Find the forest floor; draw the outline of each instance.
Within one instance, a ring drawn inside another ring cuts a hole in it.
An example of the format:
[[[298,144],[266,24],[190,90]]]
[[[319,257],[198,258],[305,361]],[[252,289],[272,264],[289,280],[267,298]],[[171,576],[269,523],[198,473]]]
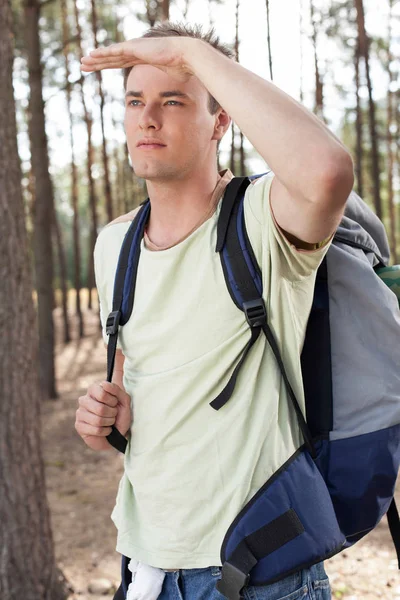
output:
[[[74,340],[67,345],[62,344],[61,309],[55,309],[56,331],[56,368],[59,396],[56,401],[46,401],[42,412],[43,432],[43,448],[46,472],[47,489],[57,561],[69,584],[71,592],[70,600],[110,600],[120,581],[120,557],[115,551],[116,531],[110,517],[123,467],[122,456],[114,450],[107,452],[95,452],[86,447],[73,428],[78,398],[85,393],[89,384],[106,380],[106,353],[100,333],[96,311],[84,311],[86,337],[80,341],[76,339],[76,317],[71,318]],[[330,579],[334,598],[349,600],[400,600],[400,573],[397,568],[396,556],[385,517],[377,529],[353,547],[326,562],[325,567]]]

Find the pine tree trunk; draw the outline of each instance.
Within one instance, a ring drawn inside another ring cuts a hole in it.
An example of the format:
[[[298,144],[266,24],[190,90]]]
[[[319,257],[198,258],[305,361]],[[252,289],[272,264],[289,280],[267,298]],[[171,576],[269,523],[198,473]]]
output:
[[[67,595],[62,576],[55,563],[50,517],[46,497],[40,434],[41,391],[38,378],[38,333],[32,297],[32,283],[21,184],[21,173],[17,145],[17,134],[12,80],[13,50],[12,12],[9,0],[0,0],[0,91],[0,215],[0,268],[2,279],[0,290],[0,327],[5,337],[0,347],[0,386],[2,397],[0,405],[0,477],[1,481],[0,510],[1,534],[0,597],[5,600],[65,600]]]
[[[54,302],[53,293],[53,259],[51,235],[51,224],[53,220],[54,203],[53,188],[49,173],[49,162],[45,124],[44,105],[42,93],[42,74],[39,32],[39,16],[40,8],[37,0],[25,0],[24,6],[26,50],[28,61],[30,93],[29,108],[30,115],[29,124],[29,132],[31,151],[31,161],[35,184],[34,254],[35,258],[35,285],[38,297],[39,351],[40,381],[47,397],[55,399],[57,397],[55,375],[53,307]]]
[[[156,0],[156,10],[154,10],[154,0],[145,0],[146,2],[146,13],[148,22],[150,26],[150,27],[154,27],[157,18],[158,0]]]
[[[393,95],[391,89],[392,84],[395,80],[394,74],[391,67],[393,57],[391,48],[392,44],[392,26],[393,4],[393,0],[389,0],[388,40],[387,67],[389,83],[388,87],[387,98],[387,151],[388,169],[387,173],[388,191],[388,200],[390,224],[390,236],[391,258],[394,263],[397,264],[397,250],[396,227],[396,218],[394,200],[394,188],[393,184],[394,174],[394,161],[393,138],[391,127],[394,123],[393,114]]]
[[[110,223],[113,219],[113,204],[111,192],[111,188],[109,170],[109,164],[104,122],[104,114],[105,100],[102,85],[102,80],[101,71],[97,71],[96,73],[98,84],[98,90],[100,98],[100,110],[102,139],[102,153],[104,177],[104,191],[106,202],[106,206],[107,218]],[[92,16],[92,26],[95,48],[98,49],[97,32],[97,13],[95,0],[91,0]]]
[[[185,6],[183,14],[185,21],[187,18],[188,11],[189,7],[189,4],[190,0],[185,0]]]
[[[63,322],[64,334],[63,339],[66,344],[71,341],[70,326],[68,316],[68,297],[66,268],[66,264],[64,248],[61,229],[58,222],[56,211],[54,209],[53,218],[53,228],[58,254],[60,277]]]
[[[363,132],[362,111],[360,93],[360,49],[358,41],[357,42],[355,52],[355,70],[356,92],[356,151],[355,149],[356,163],[355,168],[357,179],[357,192],[361,198],[363,196],[363,172],[362,168],[363,158]]]
[[[299,0],[299,24],[300,40],[299,44],[300,60],[300,75],[299,94],[300,102],[303,103],[304,101],[303,77],[303,38],[304,34],[303,25],[303,4],[302,0]]]
[[[97,210],[96,206],[97,202],[96,196],[95,183],[92,174],[92,167],[94,163],[94,153],[92,141],[92,117],[88,110],[84,93],[84,77],[82,76],[79,83],[80,95],[84,113],[84,120],[86,125],[87,135],[87,153],[86,170],[89,187],[89,206],[91,217],[91,229],[89,238],[88,261],[87,277],[88,299],[88,308],[92,310],[92,291],[95,286],[94,270],[93,255],[95,243],[97,236]],[[74,8],[75,22],[77,34],[77,42],[79,59],[83,58],[82,35],[81,27],[79,21],[79,12],[76,0],[74,1]]]
[[[80,274],[81,270],[80,235],[78,201],[78,176],[75,159],[73,127],[73,122],[71,108],[71,85],[69,79],[70,72],[69,63],[69,40],[70,34],[67,20],[68,18],[66,0],[61,0],[62,25],[63,35],[63,50],[65,62],[65,83],[67,106],[67,111],[69,120],[71,155],[71,202],[73,213],[73,235],[74,257],[74,285],[76,293],[76,314],[78,318],[79,328],[79,338],[84,337],[84,324],[80,298],[81,292],[81,278]]]
[[[314,111],[317,116],[324,120],[324,110],[323,87],[323,83],[319,69],[318,61],[317,42],[317,29],[315,21],[315,11],[314,7],[313,0],[310,0],[310,10],[312,29],[312,37],[314,53],[315,81],[315,104]]]
[[[170,0],[161,0],[161,11],[162,15],[161,19],[164,21],[169,19]]]
[[[270,77],[271,81],[273,81],[273,77],[272,58],[271,43],[270,28],[270,9],[269,0],[266,0],[267,22],[267,39],[268,49],[269,63]]]
[[[380,169],[379,160],[378,137],[377,127],[375,113],[375,104],[373,98],[369,64],[369,40],[366,33],[365,24],[363,0],[355,0],[355,5],[357,13],[357,20],[358,34],[361,54],[364,58],[369,100],[369,121],[371,144],[371,161],[372,159],[371,169],[373,180],[374,205],[377,216],[382,220],[382,207],[380,191]]]

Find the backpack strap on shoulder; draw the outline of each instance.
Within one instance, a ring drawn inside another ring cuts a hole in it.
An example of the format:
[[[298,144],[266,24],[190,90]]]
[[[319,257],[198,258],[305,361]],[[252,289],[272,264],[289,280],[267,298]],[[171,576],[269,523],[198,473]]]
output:
[[[114,283],[112,312],[108,316],[106,324],[106,333],[109,337],[107,352],[107,381],[111,383],[114,368],[119,329],[119,326],[127,323],[132,313],[138,265],[140,253],[140,245],[144,234],[144,230],[150,214],[150,201],[146,200],[134,219],[125,236],[120,252]],[[120,452],[125,453],[127,442],[126,438],[112,425],[112,432],[106,437],[110,444]]]
[[[262,295],[262,279],[261,272],[250,243],[245,226],[244,213],[244,200],[245,192],[251,181],[247,178],[234,178],[227,187],[223,201],[219,218],[217,233],[217,244],[216,251],[219,251],[226,284],[233,301],[238,308],[244,312],[251,329],[251,337],[226,386],[210,404],[215,410],[219,410],[230,398],[233,392],[238,373],[251,348],[263,330],[274,354],[286,386],[288,394],[294,408],[303,437],[313,459],[316,453],[311,434],[288,378],[275,337],[268,323],[266,308]]]

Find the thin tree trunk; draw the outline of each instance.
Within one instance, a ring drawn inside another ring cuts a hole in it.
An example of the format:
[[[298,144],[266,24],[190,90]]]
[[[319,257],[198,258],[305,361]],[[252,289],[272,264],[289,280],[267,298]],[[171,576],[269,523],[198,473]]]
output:
[[[212,10],[212,0],[208,0],[208,14],[209,18],[210,28],[214,27],[214,22]]]
[[[365,27],[365,22],[363,0],[355,0],[355,5],[357,13],[357,24],[361,55],[364,57],[368,91],[369,99],[369,122],[371,142],[371,158],[372,162],[371,169],[373,180],[374,205],[377,216],[382,220],[382,207],[380,191],[380,171],[377,127],[375,113],[375,104],[373,98],[369,64],[369,41]]]
[[[185,8],[183,14],[185,21],[187,18],[187,17],[189,6],[190,0],[185,0]]]
[[[391,86],[395,79],[391,66],[393,58],[391,47],[392,45],[392,27],[393,5],[393,0],[389,0],[388,34],[387,45],[388,43],[387,62],[387,68],[389,79],[387,98],[387,146],[388,168],[387,176],[388,188],[388,202],[390,222],[390,237],[391,257],[395,264],[397,263],[397,251],[396,228],[396,218],[394,200],[394,188],[393,184],[394,172],[394,162],[393,137],[391,127],[393,123],[393,95],[391,90]]]
[[[230,169],[233,174],[235,174],[236,160],[236,156],[235,135],[235,125],[233,121],[232,120],[231,127],[231,143],[230,164]]]
[[[110,181],[109,170],[107,145],[105,133],[104,116],[104,112],[105,100],[103,91],[101,71],[97,71],[96,73],[98,84],[98,90],[100,98],[100,110],[102,139],[102,153],[104,177],[104,191],[106,202],[106,210],[109,223],[113,220],[113,206]],[[95,0],[91,0],[92,16],[92,25],[95,49],[98,49],[97,32],[97,13]]]
[[[68,298],[66,266],[64,247],[61,229],[58,222],[56,211],[54,209],[53,218],[53,228],[58,255],[60,274],[61,293],[62,303],[62,309],[64,333],[63,339],[65,344],[71,342],[70,328],[68,316]]]
[[[87,131],[87,153],[86,170],[89,187],[89,206],[91,218],[91,228],[89,240],[87,277],[88,297],[88,308],[92,310],[92,290],[95,286],[94,269],[93,255],[95,243],[97,236],[97,204],[95,184],[92,174],[92,169],[94,162],[94,153],[92,141],[92,116],[87,107],[84,92],[84,77],[81,77],[79,83],[80,95],[84,113],[84,119]],[[73,1],[76,25],[79,60],[83,57],[82,36],[82,32],[79,20],[79,12],[77,2]]]
[[[312,37],[314,53],[315,82],[315,104],[314,111],[317,116],[324,120],[323,91],[323,82],[320,74],[318,62],[317,43],[317,29],[315,21],[315,11],[313,1],[315,0],[310,0],[310,12],[312,28]]]
[[[356,91],[356,152],[355,150],[356,162],[355,169],[357,177],[357,191],[360,197],[363,197],[363,172],[362,168],[363,158],[363,134],[362,111],[360,93],[360,49],[358,40],[357,40],[355,52],[355,69]]]
[[[161,0],[161,15],[162,13],[161,19],[164,21],[169,19],[170,0]]]
[[[14,35],[10,0],[0,0],[0,91],[0,215],[0,271],[1,275],[0,298],[0,327],[5,336],[4,341],[0,346],[0,386],[2,396],[0,406],[0,475],[2,489],[0,496],[1,541],[0,586],[1,598],[5,600],[65,600],[67,595],[61,574],[56,566],[49,512],[46,494],[40,434],[41,389],[38,378],[38,331],[32,296],[32,282],[21,183],[21,173],[17,145],[17,134],[12,76]],[[32,17],[36,11],[27,6],[26,10]]]
[[[268,45],[269,65],[270,75],[271,81],[273,81],[273,77],[272,58],[271,44],[270,27],[270,9],[269,0],[266,0],[267,22],[267,41]]]
[[[63,35],[63,50],[65,62],[65,72],[67,111],[69,120],[71,155],[71,202],[73,213],[73,234],[74,256],[74,285],[76,292],[76,312],[79,324],[79,338],[84,337],[84,325],[80,299],[81,291],[81,278],[80,273],[81,269],[80,236],[78,198],[78,178],[74,147],[73,122],[71,108],[71,85],[69,79],[70,72],[69,65],[69,46],[68,42],[69,36],[68,18],[66,0],[61,0],[62,25]]]
[[[157,19],[157,10],[154,10],[153,5],[154,0],[146,0],[146,9],[147,19],[150,26],[150,27],[154,27],[155,23]],[[158,0],[156,0],[157,2],[157,9],[158,7]]]
[[[303,4],[302,0],[299,0],[299,28],[300,42],[299,46],[300,56],[300,90],[299,88],[300,102],[303,103],[304,101],[303,77],[303,37],[304,33],[303,28]]]
[[[35,272],[35,281],[38,298],[39,346],[40,381],[47,397],[55,399],[57,397],[55,375],[53,307],[54,300],[53,293],[53,258],[51,234],[51,226],[54,207],[53,188],[49,173],[49,162],[45,124],[44,105],[42,93],[42,74],[39,32],[39,16],[40,8],[37,0],[25,0],[24,9],[26,50],[28,62],[30,93],[29,110],[31,117],[29,121],[29,134],[30,138],[32,171],[35,179],[34,240]]]

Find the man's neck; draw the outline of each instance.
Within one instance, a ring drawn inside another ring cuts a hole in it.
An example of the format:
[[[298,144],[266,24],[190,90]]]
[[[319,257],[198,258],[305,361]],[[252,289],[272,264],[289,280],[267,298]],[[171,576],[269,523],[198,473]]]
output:
[[[147,189],[151,204],[151,211],[147,231],[149,237],[154,244],[161,247],[173,244],[190,232],[208,211],[213,193],[220,177],[216,169],[207,173],[199,173],[186,180],[147,181]]]

